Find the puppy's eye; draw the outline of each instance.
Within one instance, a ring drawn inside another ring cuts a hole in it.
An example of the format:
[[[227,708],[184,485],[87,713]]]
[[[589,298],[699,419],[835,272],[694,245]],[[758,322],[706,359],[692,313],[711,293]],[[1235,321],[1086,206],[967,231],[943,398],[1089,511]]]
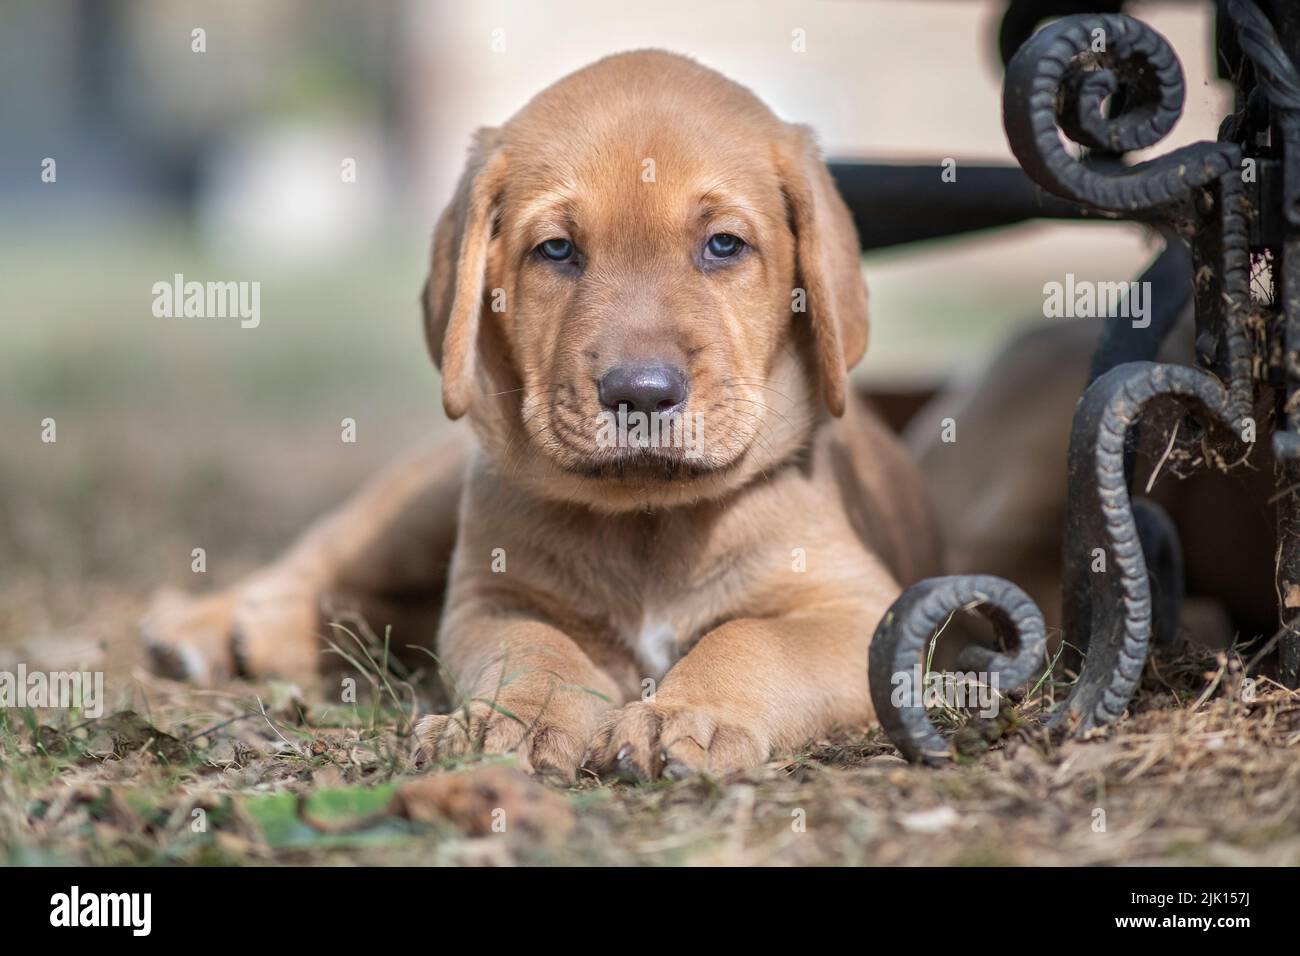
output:
[[[725,259],[733,257],[739,253],[745,245],[744,241],[734,235],[726,233],[719,233],[710,237],[706,243],[706,257],[712,259]]]
[[[573,243],[566,239],[555,238],[544,241],[537,248],[537,252],[548,260],[556,262],[568,262],[573,258],[575,251]]]

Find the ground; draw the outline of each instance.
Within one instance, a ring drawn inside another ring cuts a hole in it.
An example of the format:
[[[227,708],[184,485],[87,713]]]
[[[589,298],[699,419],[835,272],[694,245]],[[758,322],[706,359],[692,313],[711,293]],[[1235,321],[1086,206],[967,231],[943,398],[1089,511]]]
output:
[[[848,732],[740,776],[637,786],[585,778],[569,790],[548,789],[519,773],[508,758],[480,758],[419,773],[410,769],[409,717],[381,690],[370,707],[328,705],[287,684],[242,685],[206,692],[136,674],[134,707],[91,721],[3,711],[0,738],[0,859],[10,864],[50,863],[688,864],[1299,864],[1300,854],[1300,699],[1266,686],[1249,705],[1232,696],[1233,669],[1208,660],[1182,674],[1229,690],[1207,699],[1158,686],[1154,671],[1130,719],[1085,741],[1057,742],[1037,726],[1037,698],[1026,706],[1026,723],[988,751],[941,770],[908,766],[876,729]]]
[[[583,779],[569,790],[547,790],[495,758],[418,772],[409,765],[411,716],[430,706],[436,690],[429,676],[384,665],[377,640],[335,629],[330,636],[359,663],[357,703],[339,703],[339,682],[235,684],[207,690],[156,679],[142,667],[134,623],[158,583],[202,590],[230,582],[286,544],[307,519],[337,500],[409,442],[436,431],[436,381],[425,361],[413,307],[421,272],[418,242],[322,276],[281,273],[263,289],[264,329],[154,319],[148,310],[150,284],[177,271],[202,275],[202,264],[178,263],[177,244],[118,232],[51,260],[41,239],[1,251],[0,375],[0,672],[18,665],[104,670],[109,704],[104,716],[0,708],[0,863],[1076,864],[1081,863],[1300,864],[1300,697],[1264,680],[1247,689],[1237,653],[1155,661],[1126,720],[1084,741],[1061,741],[1042,729],[1040,717],[1065,688],[1045,680],[996,734],[963,733],[969,755],[943,769],[908,766],[874,727],[854,728],[741,776],[640,786]],[[359,442],[342,446],[338,427],[345,416],[357,419]],[[46,416],[58,422],[56,443],[39,440]],[[192,572],[194,547],[206,550],[207,572]]]

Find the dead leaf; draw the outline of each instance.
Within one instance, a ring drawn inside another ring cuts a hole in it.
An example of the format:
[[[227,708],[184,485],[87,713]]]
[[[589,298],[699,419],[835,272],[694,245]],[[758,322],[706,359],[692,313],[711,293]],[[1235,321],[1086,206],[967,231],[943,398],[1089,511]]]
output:
[[[569,834],[575,825],[574,814],[566,798],[538,783],[517,769],[503,765],[491,765],[453,773],[432,774],[403,785],[394,794],[391,812],[414,822],[448,822],[470,835],[477,836],[522,831],[542,839],[553,839]]]
[[[112,715],[89,722],[85,728],[88,735],[88,745],[86,749],[93,753],[109,753],[120,758],[140,750],[158,756],[171,763],[182,763],[191,756],[190,747],[178,738],[159,730],[134,711],[123,711]]]

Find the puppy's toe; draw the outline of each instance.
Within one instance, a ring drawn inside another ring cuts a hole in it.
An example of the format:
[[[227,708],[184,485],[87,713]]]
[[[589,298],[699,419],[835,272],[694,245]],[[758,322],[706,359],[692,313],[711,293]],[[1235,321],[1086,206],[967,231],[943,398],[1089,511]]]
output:
[[[189,596],[172,587],[157,591],[138,625],[138,634],[150,668],[161,676],[205,684],[229,678],[234,668],[231,643],[234,599],[226,592],[200,597]]]
[[[526,720],[516,715],[531,713],[525,704],[496,707],[476,701],[449,714],[426,716],[415,727],[416,744],[413,758],[416,765],[421,766],[470,754],[515,754],[523,771],[555,783],[573,783],[587,742],[581,723],[559,708]]]
[[[720,775],[756,766],[766,759],[768,748],[759,737],[736,722],[727,721],[700,707],[660,705],[654,702],[637,702],[626,706],[609,718],[589,749],[586,764],[598,773],[642,781],[660,778],[679,779],[702,772]]]
[[[234,610],[231,631],[233,655],[241,673],[251,676],[276,676],[291,679],[301,679],[315,674],[320,664],[319,615],[319,595],[317,589],[304,582],[276,577],[250,583],[240,589]]]
[[[670,713],[664,717],[660,731],[660,746],[663,763],[663,776],[673,779],[679,779],[709,769],[711,746],[717,726],[713,719],[701,710],[681,709]]]
[[[437,761],[461,755],[468,749],[469,738],[463,727],[450,715],[426,715],[414,727],[415,746],[412,758],[415,765],[420,768]]]
[[[584,764],[601,774],[630,780],[643,781],[655,779],[659,774],[662,763],[657,749],[660,715],[650,703],[636,701],[608,714],[593,740]]]
[[[494,707],[476,700],[448,714],[425,716],[415,726],[416,744],[413,761],[419,766],[476,753],[502,754],[514,751],[525,738],[526,725],[506,708]]]
[[[712,775],[719,776],[751,769],[760,765],[769,758],[771,748],[763,739],[741,724],[723,723],[717,726],[709,743],[707,755],[702,766],[682,764],[683,769],[693,772],[705,771]]]
[[[531,734],[527,749],[521,749],[521,764],[525,770],[550,783],[563,785],[574,783],[584,752],[585,742],[580,736],[558,726],[543,725]]]
[[[185,643],[171,643],[158,639],[147,628],[140,626],[139,639],[145,651],[150,670],[160,676],[179,681],[188,681],[200,684],[207,684],[212,682],[212,668],[208,660],[194,647]]]

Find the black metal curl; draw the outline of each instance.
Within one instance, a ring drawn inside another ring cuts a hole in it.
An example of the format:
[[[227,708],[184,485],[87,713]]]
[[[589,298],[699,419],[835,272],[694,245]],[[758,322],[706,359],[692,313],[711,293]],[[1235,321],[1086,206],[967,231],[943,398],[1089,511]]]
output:
[[[1274,585],[1279,596],[1283,630],[1278,647],[1279,677],[1287,687],[1300,687],[1300,611],[1295,606],[1294,590],[1300,585],[1300,465],[1300,297],[1295,293],[1300,284],[1300,72],[1295,61],[1298,50],[1296,10],[1275,3],[1273,22],[1250,0],[1228,0],[1224,10],[1235,26],[1238,47],[1252,65],[1257,85],[1250,93],[1253,100],[1261,89],[1272,112],[1268,145],[1263,150],[1266,158],[1277,162],[1281,180],[1280,227],[1259,244],[1272,250],[1279,273],[1279,301],[1269,318],[1281,326],[1285,428],[1273,431],[1273,451],[1279,467],[1278,547]],[[1286,33],[1290,50],[1283,46],[1274,22]],[[1268,219],[1266,206],[1260,219]]]
[[[1212,209],[1197,226],[1192,245],[1195,274],[1196,352],[1198,362],[1218,375],[1228,386],[1230,399],[1228,413],[1234,420],[1252,415],[1256,375],[1255,361],[1262,348],[1256,345],[1250,326],[1251,311],[1249,234],[1255,212],[1248,203],[1241,175],[1236,171],[1222,176],[1212,189]]]
[[[1240,164],[1240,148],[1235,144],[1202,142],[1183,147],[1165,156],[1129,167],[1076,160],[1064,147],[1057,128],[1082,145],[1113,155],[1153,146],[1169,132],[1181,114],[1184,98],[1183,74],[1176,56],[1165,38],[1142,22],[1117,13],[1071,16],[1043,28],[1019,49],[1006,70],[1003,99],[1004,126],[1013,152],[1025,171],[1044,188],[1065,198],[1137,219],[1149,211],[1162,218],[1169,204],[1191,200],[1197,190]],[[1116,116],[1105,116],[1102,108],[1108,96],[1121,105]],[[1106,51],[1093,51],[1094,31],[1101,31]]]
[[[1129,429],[1155,400],[1175,399],[1225,427],[1238,430],[1244,423],[1233,417],[1227,391],[1215,376],[1197,368],[1135,361],[1110,370],[1087,389],[1076,411],[1070,443],[1063,587],[1063,639],[1086,652],[1080,676],[1054,722],[1070,721],[1076,733],[1112,722],[1123,714],[1135,690],[1147,656],[1153,625],[1153,597],[1125,471],[1125,441]],[[1163,594],[1163,615],[1176,617],[1177,611]],[[1096,548],[1105,562],[1098,565]]]
[[[1124,0],[1009,0],[998,29],[998,47],[1003,68],[1009,63],[1014,54],[1044,20],[1065,16],[1090,13],[1120,13]]]
[[[1279,109],[1300,111],[1300,75],[1283,48],[1273,26],[1257,5],[1249,0],[1228,0],[1226,7],[1228,15],[1238,30],[1238,43],[1255,68],[1259,83],[1265,90],[1271,103]]]
[[[1015,654],[1000,653],[979,645],[964,648],[958,660],[961,669],[980,671],[997,681],[999,692],[1008,692],[1024,684],[1044,662],[1045,624],[1040,609],[1019,587],[1003,579],[989,575],[961,575],[926,579],[906,589],[885,614],[874,633],[869,652],[869,687],[875,711],[889,738],[910,762],[942,763],[950,757],[949,747],[928,718],[917,679],[923,676],[921,661],[932,635],[957,610],[972,606],[990,621],[1000,639],[1014,642]]]

